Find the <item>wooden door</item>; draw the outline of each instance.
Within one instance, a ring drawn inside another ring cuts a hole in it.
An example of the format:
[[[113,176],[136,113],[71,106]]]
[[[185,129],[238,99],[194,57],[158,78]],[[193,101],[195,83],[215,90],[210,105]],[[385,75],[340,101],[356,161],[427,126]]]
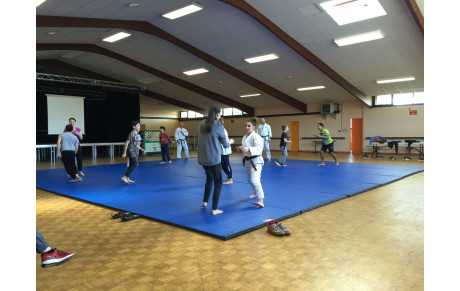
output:
[[[351,121],[350,138],[351,144],[350,146],[352,154],[362,154],[363,152],[363,119],[361,118],[352,118]]]
[[[290,150],[294,152],[298,152],[299,150],[299,122],[297,121],[291,121],[289,125],[289,129],[288,136],[290,133],[291,138],[289,139],[293,142],[290,145]]]

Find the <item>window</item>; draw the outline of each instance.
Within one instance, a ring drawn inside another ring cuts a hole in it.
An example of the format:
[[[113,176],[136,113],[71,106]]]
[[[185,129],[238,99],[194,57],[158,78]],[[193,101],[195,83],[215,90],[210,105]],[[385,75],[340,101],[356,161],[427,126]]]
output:
[[[239,115],[239,116],[248,114],[236,108],[223,108],[221,111],[222,116],[235,116]],[[183,119],[188,119],[203,118],[204,116],[203,114],[193,111],[181,111],[180,114],[180,118]]]
[[[380,96],[376,96],[375,101],[375,105],[391,105],[392,103],[392,96],[390,95],[378,95]]]
[[[404,93],[388,95],[381,95],[375,96],[374,103],[375,106],[393,105],[403,105],[420,104],[424,104],[424,92],[415,92],[411,93]]]
[[[188,118],[188,116],[187,112],[183,111],[181,112],[180,113],[180,117],[183,118]]]
[[[225,116],[229,116],[233,115],[233,108],[224,108],[223,111],[223,115]]]
[[[196,116],[196,112],[194,111],[188,111],[188,118],[195,118]]]

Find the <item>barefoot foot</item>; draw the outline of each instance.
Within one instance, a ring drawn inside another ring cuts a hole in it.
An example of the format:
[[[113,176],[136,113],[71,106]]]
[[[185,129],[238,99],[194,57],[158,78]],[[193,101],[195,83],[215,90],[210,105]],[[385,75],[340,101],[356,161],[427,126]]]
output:
[[[223,213],[223,211],[221,210],[215,209],[217,210],[212,210],[211,214],[213,215],[217,215]]]

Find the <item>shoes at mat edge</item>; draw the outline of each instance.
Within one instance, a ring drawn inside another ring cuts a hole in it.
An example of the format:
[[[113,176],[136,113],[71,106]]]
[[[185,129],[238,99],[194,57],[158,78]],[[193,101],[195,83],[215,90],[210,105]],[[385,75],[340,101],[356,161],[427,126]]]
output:
[[[277,224],[279,228],[283,231],[284,231],[284,234],[287,235],[291,234],[291,231],[285,226],[283,222],[278,222]]]
[[[276,236],[281,236],[285,234],[285,233],[278,225],[276,221],[275,219],[275,221],[271,221],[267,223],[267,232]]]

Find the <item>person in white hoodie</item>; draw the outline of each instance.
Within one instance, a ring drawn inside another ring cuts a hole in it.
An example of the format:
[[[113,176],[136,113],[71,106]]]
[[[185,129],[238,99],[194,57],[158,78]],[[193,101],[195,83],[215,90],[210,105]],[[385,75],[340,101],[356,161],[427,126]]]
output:
[[[244,154],[243,163],[246,167],[248,181],[251,185],[253,189],[254,193],[248,197],[251,199],[257,197],[259,201],[251,203],[262,208],[264,207],[264,192],[261,183],[261,174],[264,161],[262,157],[262,153],[264,146],[264,140],[255,130],[257,126],[257,118],[252,118],[247,121],[245,126],[246,130],[246,134],[242,140],[242,146],[238,147],[237,151]]]
[[[228,141],[225,135],[224,127],[217,123],[221,116],[220,108],[216,106],[210,106],[207,117],[200,124],[198,128],[198,163],[204,168],[206,175],[206,181],[202,207],[206,207],[214,184],[212,207],[211,215],[217,215],[223,213],[223,211],[218,209],[218,205],[222,184],[222,175],[221,162],[222,146],[227,149],[234,141],[231,139]]]

